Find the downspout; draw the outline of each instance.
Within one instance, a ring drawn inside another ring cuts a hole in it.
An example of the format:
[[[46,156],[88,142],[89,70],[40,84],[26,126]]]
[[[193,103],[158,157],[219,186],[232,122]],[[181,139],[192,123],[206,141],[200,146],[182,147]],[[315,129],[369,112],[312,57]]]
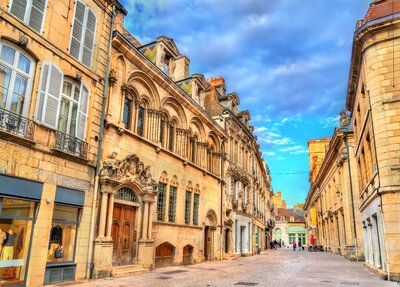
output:
[[[220,259],[222,262],[223,258],[222,240],[223,236],[223,221],[222,217],[223,211],[222,212],[223,204],[223,186],[225,182],[224,181],[224,147],[224,142],[222,139],[221,150],[221,173],[220,175],[221,179],[220,190],[220,221]]]
[[[353,227],[354,231],[354,239],[356,250],[356,261],[358,261],[358,250],[357,233],[356,229],[355,212],[354,201],[353,188],[350,163],[350,156],[346,132],[345,131],[344,139],[345,147],[346,147],[348,166],[349,177],[350,183],[350,190],[351,198],[352,206],[351,204],[352,210]]]
[[[93,252],[94,242],[95,222],[97,201],[97,197],[99,189],[99,180],[100,166],[100,162],[102,155],[102,147],[104,124],[105,110],[105,106],[107,94],[109,83],[109,73],[111,50],[113,34],[114,21],[116,13],[115,12],[115,4],[113,4],[112,9],[111,19],[109,40],[108,51],[108,58],[106,66],[106,72],[105,83],[103,91],[102,107],[100,121],[100,127],[98,145],[96,164],[95,181],[93,200],[92,205],[91,222],[89,240],[89,249],[88,254],[86,275],[86,279],[90,279],[91,272],[93,265]]]

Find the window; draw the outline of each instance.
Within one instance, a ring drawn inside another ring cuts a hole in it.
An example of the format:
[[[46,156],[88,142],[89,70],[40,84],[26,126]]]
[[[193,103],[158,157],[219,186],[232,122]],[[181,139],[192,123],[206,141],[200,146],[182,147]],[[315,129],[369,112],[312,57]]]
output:
[[[243,203],[246,204],[247,202],[247,185],[244,185],[243,190]]]
[[[292,216],[290,216],[290,222],[294,222],[294,217]]]
[[[36,31],[36,32],[41,33],[43,28],[43,23],[47,2],[46,0],[12,0],[9,12]]]
[[[198,225],[199,206],[199,194],[195,193],[194,195],[193,212],[193,225]]]
[[[34,72],[35,70],[35,64],[32,58],[17,47],[11,44],[0,41],[0,108],[4,108],[18,114],[27,116],[29,107],[29,101],[31,93]]]
[[[10,285],[24,285],[26,272],[28,252],[35,213],[35,202],[24,200],[4,197],[0,197],[0,244],[1,254],[0,258],[1,286]]]
[[[145,135],[144,134],[144,122],[145,112],[145,108],[141,106],[138,106],[138,111],[137,128],[137,133],[141,136]]]
[[[165,134],[164,136],[165,130],[165,122],[164,118],[161,118],[160,123],[160,133],[159,135],[161,146],[164,146],[164,140]]]
[[[47,126],[83,140],[85,140],[87,118],[89,98],[89,90],[83,81],[79,84],[69,79],[64,80],[64,76],[62,72],[55,64],[46,62],[42,66],[41,76],[39,88],[39,94],[36,109],[36,120]]]
[[[172,152],[173,152],[174,138],[174,125],[172,124],[170,124],[169,129],[169,134],[168,145],[168,149]]]
[[[129,129],[131,126],[131,120],[132,104],[132,100],[126,97],[125,96],[124,103],[123,118],[123,122],[126,129]]]
[[[195,139],[193,138],[190,139],[190,144],[191,154],[190,161],[194,163],[195,161]]]
[[[185,204],[185,224],[190,224],[190,220],[191,206],[191,192],[187,191],[186,191]]]
[[[239,182],[235,181],[233,183],[233,199],[236,200],[237,200],[237,191],[238,183]]]
[[[96,28],[96,16],[90,7],[78,0],[76,2],[75,13],[69,51],[70,55],[91,69],[92,62],[93,50]]]
[[[173,186],[170,186],[169,195],[169,222],[175,222],[176,208],[176,196],[177,196],[176,192],[177,188]]]
[[[160,221],[164,221],[165,217],[165,204],[166,188],[166,184],[164,183],[159,183],[158,189],[157,206],[157,220]]]

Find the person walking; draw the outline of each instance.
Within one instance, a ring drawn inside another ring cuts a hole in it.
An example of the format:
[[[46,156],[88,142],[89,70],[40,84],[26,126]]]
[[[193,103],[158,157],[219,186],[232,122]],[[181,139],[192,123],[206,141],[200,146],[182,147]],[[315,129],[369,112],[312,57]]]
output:
[[[293,248],[293,251],[296,251],[296,244],[293,240],[292,244]]]
[[[301,251],[301,247],[302,247],[301,241],[299,241],[298,244],[298,250]]]

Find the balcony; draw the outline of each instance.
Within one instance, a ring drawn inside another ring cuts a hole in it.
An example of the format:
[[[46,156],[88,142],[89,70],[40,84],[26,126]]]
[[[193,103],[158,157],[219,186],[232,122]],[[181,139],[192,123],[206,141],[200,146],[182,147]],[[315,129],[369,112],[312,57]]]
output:
[[[75,156],[85,160],[87,159],[88,145],[88,143],[77,138],[71,136],[59,131],[55,131],[56,136],[56,140],[54,148],[55,150]]]
[[[14,136],[14,137],[27,140],[28,142],[33,143],[35,126],[34,122],[18,114],[12,112],[6,109],[0,108],[0,131],[6,132],[6,135]]]

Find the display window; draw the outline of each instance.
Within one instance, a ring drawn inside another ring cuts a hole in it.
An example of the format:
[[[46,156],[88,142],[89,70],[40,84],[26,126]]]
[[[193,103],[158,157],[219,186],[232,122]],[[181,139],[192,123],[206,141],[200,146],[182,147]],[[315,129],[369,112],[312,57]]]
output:
[[[75,207],[72,207],[55,204],[52,223],[50,231],[50,236],[49,240],[47,262],[51,264],[52,263],[66,263],[74,261],[75,248],[76,246],[77,230],[79,219],[79,209]]]
[[[23,285],[25,280],[27,267],[27,260],[29,252],[32,230],[35,214],[35,210],[37,210],[37,204],[33,201],[19,199],[6,197],[0,197],[0,286],[13,285]]]

